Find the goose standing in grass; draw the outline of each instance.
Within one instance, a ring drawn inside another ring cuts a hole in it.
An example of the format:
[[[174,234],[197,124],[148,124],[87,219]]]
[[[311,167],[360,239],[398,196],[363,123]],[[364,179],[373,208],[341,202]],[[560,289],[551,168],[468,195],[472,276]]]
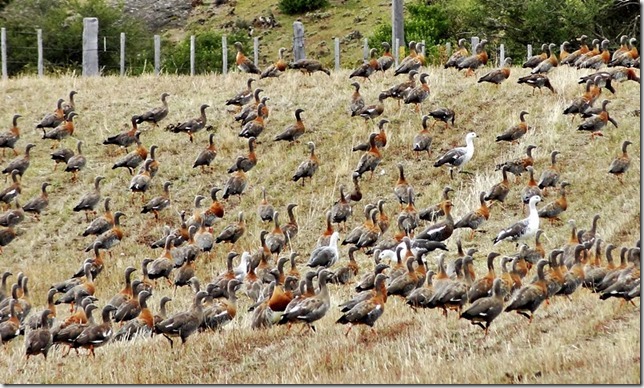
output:
[[[422,130],[414,136],[412,144],[412,149],[416,155],[416,160],[419,160],[419,152],[427,151],[428,157],[432,154],[430,149],[433,139],[429,132],[427,128],[427,121],[430,117],[427,115],[422,116]]]
[[[462,169],[471,159],[474,153],[474,146],[473,139],[477,137],[476,133],[470,132],[465,136],[466,146],[464,147],[457,147],[448,151],[444,154],[434,163],[434,167],[439,167],[445,164],[448,164],[459,168],[460,172],[472,174]]]
[[[314,268],[321,266],[327,268],[333,265],[337,261],[339,257],[339,253],[337,245],[339,237],[339,234],[336,230],[331,236],[330,241],[328,246],[323,246],[316,248],[311,252],[309,260],[306,266]]]
[[[360,89],[360,84],[357,82],[352,82],[351,84],[355,89],[352,95],[350,104],[349,109],[352,117],[359,115],[365,105],[365,102],[359,91]]]
[[[535,205],[542,200],[539,195],[535,195],[529,199],[529,213],[528,217],[517,222],[505,229],[501,230],[497,236],[493,240],[494,246],[504,240],[509,239],[510,241],[529,240],[535,236],[539,227],[539,215]]]
[[[313,176],[317,170],[319,166],[319,160],[315,154],[315,145],[312,141],[307,143],[310,153],[309,158],[301,163],[298,167],[295,173],[292,178],[293,181],[296,182],[301,179],[302,181],[302,186],[304,186],[305,178],[309,178],[311,181]]]
[[[487,336],[489,327],[493,320],[500,315],[503,310],[503,300],[505,293],[502,287],[502,280],[498,278],[494,280],[492,290],[492,296],[489,296],[478,299],[466,310],[462,313],[460,317],[469,320],[472,325],[478,325],[485,330],[485,336]]]
[[[622,154],[614,159],[610,164],[608,172],[616,176],[621,184],[624,184],[622,179],[622,175],[627,171],[630,166],[630,158],[627,153],[627,149],[628,145],[633,144],[631,141],[627,140],[622,143]]]
[[[165,92],[161,94],[161,98],[162,106],[154,108],[140,115],[133,117],[133,120],[138,124],[145,122],[152,123],[154,127],[158,127],[158,122],[164,119],[168,115],[169,111],[167,102],[167,98],[171,95]]]
[[[512,59],[510,57],[506,57],[501,68],[492,71],[486,74],[479,78],[478,83],[487,82],[497,85],[501,84],[504,81],[509,78],[510,74],[510,67],[512,63]]]
[[[0,146],[3,150],[2,156],[5,157],[5,148],[10,148],[13,152],[16,157],[18,154],[14,147],[16,143],[20,137],[20,130],[16,121],[23,116],[15,114],[12,120],[12,127],[6,132],[0,134]]]

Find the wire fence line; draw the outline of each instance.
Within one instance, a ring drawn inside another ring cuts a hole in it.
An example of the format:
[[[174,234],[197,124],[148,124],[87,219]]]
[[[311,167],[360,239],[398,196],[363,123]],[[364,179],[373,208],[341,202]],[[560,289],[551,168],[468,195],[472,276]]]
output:
[[[0,59],[2,63],[2,79],[8,79],[7,64],[23,65],[23,72],[36,71],[39,76],[45,76],[45,64],[49,72],[58,73],[69,68],[76,70],[82,69],[85,76],[117,73],[121,76],[132,75],[129,57],[137,54],[126,53],[125,46],[127,38],[124,33],[117,35],[99,35],[97,27],[93,32],[83,29],[83,47],[75,49],[43,46],[42,30],[23,27],[10,30],[11,34],[36,35],[36,46],[13,46],[7,36],[7,31],[3,26],[0,36]],[[231,54],[226,35],[222,36],[221,68],[215,68],[212,63],[198,63],[195,54],[198,48],[193,34],[190,40],[190,75],[207,72],[227,74],[229,66],[228,58],[234,59],[234,50]],[[306,59],[304,26],[299,20],[293,23],[294,32],[292,40],[293,60]],[[145,63],[143,71],[151,71],[157,75],[163,73],[161,57],[161,40],[159,35],[154,35],[154,56],[150,64]],[[82,56],[82,63],[71,63],[67,65],[57,65],[46,61],[44,57],[50,57],[55,55]],[[341,70],[341,39],[336,37],[333,42],[334,57],[333,62],[336,71]],[[496,65],[502,64],[505,56],[504,45],[493,48],[492,62]],[[252,58],[255,65],[259,65],[260,42],[258,37],[253,37]],[[406,48],[400,44],[400,39],[395,39],[392,51],[397,65],[402,58],[401,49]],[[16,60],[7,55],[8,50],[12,52],[18,51],[31,53],[28,60]],[[108,63],[101,64],[101,56],[107,54],[120,57],[118,64]],[[370,50],[368,39],[363,40],[363,60],[367,62]],[[441,52],[449,56],[452,50],[451,43],[441,46]],[[479,41],[479,37],[472,37],[471,43],[473,49]],[[532,46],[528,44],[526,58],[532,56]],[[425,41],[422,41],[422,55],[426,53]]]

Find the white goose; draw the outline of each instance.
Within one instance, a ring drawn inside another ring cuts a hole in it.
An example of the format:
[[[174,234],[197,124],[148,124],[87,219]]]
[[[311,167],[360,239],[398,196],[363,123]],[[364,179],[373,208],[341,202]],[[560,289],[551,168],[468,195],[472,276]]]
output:
[[[496,245],[503,240],[510,239],[510,241],[527,240],[534,238],[539,228],[539,216],[536,208],[536,204],[541,201],[541,197],[537,195],[530,198],[529,205],[529,213],[528,217],[519,221],[507,228],[499,232],[499,233],[493,240],[494,245]]]
[[[459,167],[460,172],[468,173],[462,169],[468,161],[472,158],[474,152],[474,148],[473,139],[477,137],[476,133],[470,132],[465,136],[466,146],[464,147],[457,147],[452,149],[448,151],[443,155],[434,163],[434,167],[439,167],[445,164],[449,164],[455,167]]]
[[[339,233],[336,231],[331,235],[329,245],[327,246],[322,246],[314,249],[311,253],[307,266],[311,267],[315,267],[322,266],[327,268],[331,266],[338,260],[339,254],[337,244],[339,237]]]

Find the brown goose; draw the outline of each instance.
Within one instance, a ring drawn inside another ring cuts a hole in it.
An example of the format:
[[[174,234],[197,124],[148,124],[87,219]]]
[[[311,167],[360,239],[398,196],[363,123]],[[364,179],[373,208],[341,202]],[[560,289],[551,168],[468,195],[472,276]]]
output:
[[[149,150],[149,154],[144,163],[139,169],[139,174],[143,173],[146,169],[145,164],[150,159],[150,163],[147,168],[149,172],[150,177],[153,178],[157,174],[160,164],[156,157],[156,151],[159,147],[156,145],[151,145]]]
[[[257,115],[253,120],[248,122],[244,124],[238,136],[248,138],[254,137],[256,138],[264,131],[265,127],[263,112],[265,105],[261,102],[257,107]]]
[[[120,159],[112,166],[112,169],[123,168],[127,168],[130,174],[133,175],[136,168],[147,159],[148,153],[147,149],[142,144],[140,140],[140,131],[136,131],[135,136],[135,140],[137,148]]]
[[[610,164],[608,172],[612,174],[617,177],[620,183],[623,184],[622,175],[627,171],[630,166],[630,158],[627,152],[627,146],[633,143],[629,140],[625,140],[622,145],[622,154],[614,159]]]
[[[0,226],[5,226],[5,227],[18,225],[20,222],[24,221],[24,211],[21,207],[19,203],[17,198],[15,198],[15,209],[10,209],[0,215]]]
[[[560,197],[554,201],[547,204],[542,208],[538,212],[540,218],[545,218],[551,221],[560,221],[559,215],[563,212],[567,210],[567,201],[565,187],[571,185],[566,181],[562,181],[560,188]]]
[[[170,234],[166,238],[164,249],[160,256],[147,264],[147,275],[150,280],[154,280],[162,278],[165,278],[167,282],[171,285],[169,278],[171,272],[174,267],[171,252],[176,235]]]
[[[526,148],[526,156],[521,157],[499,164],[497,164],[495,170],[501,170],[503,166],[507,166],[509,172],[515,175],[515,182],[518,182],[518,177],[520,177],[522,173],[526,171],[527,166],[533,166],[534,160],[532,154],[533,149],[538,148],[534,145],[528,145]]]
[[[219,302],[205,309],[203,318],[202,327],[211,330],[219,330],[234,319],[237,314],[237,301],[236,290],[242,283],[236,279],[231,279],[227,284],[227,299]]]
[[[150,123],[154,125],[154,127],[158,127],[158,122],[166,118],[169,112],[167,101],[167,97],[171,95],[165,92],[161,96],[162,106],[154,108],[140,115],[136,116],[136,123],[140,124],[141,123],[146,122]]]
[[[318,276],[319,280],[319,291],[316,295],[309,298],[302,299],[299,303],[297,303],[290,309],[287,307],[282,315],[278,324],[283,324],[301,321],[305,323],[309,329],[315,331],[315,327],[312,323],[324,317],[328,311],[330,306],[330,297],[327,283],[332,273],[325,269],[320,271]]]
[[[260,70],[250,59],[245,56],[243,52],[243,48],[241,42],[235,42],[234,45],[237,51],[236,56],[235,62],[239,70],[245,73],[257,74],[261,74]]]
[[[258,214],[260,218],[263,222],[273,221],[273,216],[275,211],[272,205],[267,201],[266,196],[266,191],[265,187],[262,187],[262,199],[258,207]]]
[[[416,82],[414,77],[419,73],[415,70],[411,70],[408,75],[408,81],[395,85],[391,87],[387,90],[381,92],[385,98],[395,98],[398,102],[398,107],[400,107],[400,100],[402,100],[408,91],[413,90],[416,86]]]
[[[365,125],[367,122],[367,120],[372,120],[380,116],[384,111],[384,100],[389,96],[385,93],[380,93],[378,99],[378,103],[366,106],[357,114],[365,119]]]
[[[132,116],[131,120],[132,126],[130,130],[111,136],[104,140],[102,144],[107,145],[116,145],[124,148],[127,153],[127,148],[136,143],[137,124],[137,120],[140,116]]]
[[[377,70],[383,71],[383,73],[394,65],[395,61],[394,57],[391,53],[391,45],[387,42],[382,42],[381,44],[385,51],[377,60],[378,64]]]
[[[284,59],[284,53],[288,50],[282,46],[278,51],[278,60],[266,68],[262,72],[259,79],[271,77],[280,77],[281,73],[285,71],[288,63]]]
[[[70,113],[75,110],[75,106],[74,95],[78,94],[76,91],[72,90],[69,94],[69,103],[63,103],[62,107],[64,115],[68,115]]]
[[[6,180],[7,174],[11,174],[13,170],[17,170],[20,176],[22,177],[28,168],[30,164],[30,150],[37,145],[32,143],[28,143],[26,147],[24,156],[15,159],[10,162],[2,171],[3,174],[5,174],[5,182]]]
[[[253,92],[252,83],[256,80],[250,77],[247,81],[247,88],[240,91],[232,98],[226,101],[226,105],[235,105],[241,107],[249,103],[252,99],[254,95]]]
[[[152,294],[147,291],[143,291],[138,294],[138,302],[141,309],[138,315],[135,319],[130,320],[117,331],[113,335],[113,341],[131,340],[137,337],[148,337],[152,334],[154,326],[154,318],[147,305],[147,301]],[[164,306],[170,298],[168,297],[164,297]]]
[[[387,136],[385,130],[385,124],[389,123],[390,121],[386,119],[381,119],[378,124],[379,130],[378,134],[376,136],[375,143],[378,148],[382,148],[386,146],[387,142]],[[352,147],[352,151],[368,151],[370,147],[368,140],[366,143],[362,143]]]
[[[166,337],[170,343],[171,347],[173,347],[173,342],[170,336],[177,336],[181,338],[182,345],[185,344],[188,337],[197,331],[203,320],[203,311],[202,302],[209,294],[205,291],[200,291],[195,294],[193,303],[191,307],[188,311],[180,312],[162,321],[155,325],[155,329]]]
[[[377,220],[377,216],[379,212],[378,208],[374,208],[370,213],[370,222],[367,228],[363,232],[356,243],[356,247],[360,249],[367,248],[374,246],[380,236],[383,232],[380,227]]]
[[[530,57],[523,63],[522,68],[529,68],[533,69],[535,68],[543,61],[548,58],[548,46],[545,42],[541,46],[541,53]]]
[[[379,69],[379,64],[376,56],[378,51],[374,48],[371,48],[369,53],[370,59],[366,61],[352,72],[349,77],[350,79],[354,77],[361,77],[364,79],[369,79],[369,76]]]
[[[525,115],[530,114],[525,111],[520,111],[520,123],[509,128],[502,134],[496,137],[496,142],[503,141],[511,141],[512,143],[516,143],[518,139],[522,137],[527,132],[529,128],[525,120]]]
[[[400,231],[404,231],[406,235],[413,236],[415,230],[419,224],[419,216],[414,204],[414,195],[413,190],[410,186],[407,191],[408,195],[407,205],[400,213],[397,219],[397,225]]]
[[[207,147],[199,153],[193,164],[193,168],[200,167],[203,173],[205,166],[209,167],[212,162],[215,158],[217,154],[216,148],[213,142],[214,137],[214,133],[209,134],[209,143]]]
[[[449,192],[455,191],[449,186],[444,186],[442,193],[442,200],[438,203],[434,205],[428,207],[422,210],[418,213],[419,219],[431,222],[436,222],[438,218],[444,216],[444,212],[442,207],[442,203],[449,200]]]
[[[84,237],[90,235],[99,235],[107,231],[113,227],[114,223],[114,217],[111,211],[110,206],[111,198],[107,197],[104,201],[104,214],[100,217],[95,218],[85,230],[82,235]]]
[[[447,309],[458,310],[460,317],[462,308],[467,301],[467,293],[471,284],[468,271],[462,271],[472,260],[472,256],[466,256],[462,258],[458,258],[455,262],[455,267],[456,279],[444,279],[441,283],[435,287],[435,293],[429,301],[427,307],[431,308],[436,307],[441,308],[445,317],[447,318]]]
[[[210,206],[204,211],[202,215],[205,227],[212,227],[217,218],[223,218],[224,214],[224,209],[222,205],[218,200],[216,195],[218,191],[221,191],[221,189],[217,187],[213,187],[210,191],[211,198],[212,202]]]
[[[551,166],[543,171],[540,178],[538,183],[538,187],[543,190],[545,196],[547,188],[552,187],[556,187],[558,183],[559,177],[559,171],[556,165],[556,155],[560,154],[559,150],[554,150],[551,154]]]
[[[462,313],[460,317],[471,321],[471,324],[478,325],[485,330],[485,336],[487,336],[489,327],[491,323],[503,310],[503,301],[505,294],[502,284],[502,280],[498,278],[494,280],[492,290],[492,296],[483,297],[474,301],[470,307]],[[484,327],[482,322],[486,322]]]
[[[538,88],[541,95],[541,88],[544,87],[548,88],[553,94],[557,94],[551,83],[549,79],[546,75],[542,74],[531,74],[526,76],[518,78],[517,84],[524,84],[528,85],[532,87],[532,95],[534,95],[535,88]]]
[[[59,99],[57,102],[57,107],[55,111],[44,116],[40,123],[35,128],[54,128],[61,124],[64,120],[65,114],[62,106],[64,102],[64,99]]]
[[[22,189],[21,184],[17,177],[19,174],[18,170],[13,170],[11,174],[12,179],[13,183],[8,187],[0,191],[0,201],[5,203],[8,206],[11,202],[15,198],[21,193]],[[5,206],[2,207],[6,210],[8,208]]]
[[[293,181],[296,182],[301,179],[302,181],[302,187],[305,183],[305,178],[310,178],[311,181],[319,166],[319,160],[315,153],[315,144],[312,142],[308,142],[307,145],[309,149],[310,153],[309,158],[301,163],[300,164],[292,178]]]
[[[274,141],[286,141],[290,142],[297,141],[298,138],[303,135],[305,131],[305,127],[303,122],[301,118],[301,114],[305,111],[299,107],[295,112],[296,122],[286,127],[283,132],[274,137]]]
[[[463,60],[456,64],[456,68],[459,70],[467,69],[466,75],[473,75],[475,70],[481,66],[485,66],[488,60],[488,56],[485,47],[489,41],[483,38],[478,44],[475,48],[473,54],[463,59]]]
[[[286,238],[286,242],[292,247],[292,241],[297,235],[299,230],[299,226],[296,219],[294,214],[293,209],[299,205],[292,203],[287,204],[287,213],[289,217],[289,221],[282,226],[282,229]]]
[[[413,48],[410,46],[410,54],[400,62],[398,67],[395,69],[394,74],[396,76],[400,74],[405,74],[413,70],[418,71],[425,64],[425,60],[423,55],[421,54],[423,45],[422,43],[415,43]],[[410,45],[415,42],[411,41]]]
[[[15,156],[19,155],[15,149],[15,143],[19,140],[20,136],[20,130],[17,124],[18,118],[21,118],[22,116],[18,114],[13,116],[12,123],[12,127],[6,132],[0,134],[0,146],[3,150],[2,156],[5,157],[5,148],[11,148]]]
[[[86,221],[89,222],[89,217],[88,213],[92,212],[95,216],[96,212],[93,210],[100,201],[101,197],[100,188],[99,183],[100,185],[101,180],[106,179],[102,176],[97,176],[94,181],[94,189],[83,196],[78,203],[73,209],[74,212],[85,211]]]
[[[450,57],[443,67],[446,69],[452,67],[456,67],[461,61],[468,57],[469,53],[465,45],[466,39],[462,38],[458,40],[458,48]]]
[[[334,203],[331,209],[331,222],[338,224],[343,223],[343,230],[346,229],[346,223],[347,219],[351,216],[352,212],[351,205],[347,200],[344,193],[345,187],[342,183],[339,188],[339,200]]]
[[[175,125],[170,124],[166,129],[174,133],[179,133],[184,132],[188,134],[190,139],[190,143],[194,141],[193,134],[205,128],[207,121],[205,110],[210,107],[208,104],[202,104],[200,107],[200,116],[195,118],[190,119],[184,122],[179,123]]]
[[[237,195],[241,202],[241,197],[247,185],[247,177],[244,171],[242,166],[243,156],[238,156],[236,160],[236,164],[237,168],[229,177],[224,188],[222,198],[225,199],[233,195]]]
[[[409,256],[405,262],[407,271],[400,276],[393,278],[387,286],[387,295],[398,295],[406,298],[416,287],[418,282],[418,276],[412,265],[417,259],[413,256]],[[396,254],[399,255],[399,251],[403,251],[404,247],[396,247]]]
[[[67,165],[64,172],[72,172],[72,177],[71,181],[75,183],[78,179],[78,173],[85,167],[87,163],[87,159],[82,153],[81,146],[82,148],[83,141],[79,140],[77,143],[77,153],[68,160]]]
[[[492,83],[496,85],[500,84],[510,77],[510,67],[512,64],[512,60],[510,57],[506,57],[503,63],[501,68],[492,71],[484,75],[478,79],[477,83],[487,82]]]
[[[244,234],[246,227],[242,210],[238,214],[238,218],[237,222],[232,223],[226,226],[216,238],[214,243],[228,242],[234,245],[239,238]]]
[[[454,125],[455,117],[455,113],[452,109],[441,107],[436,109],[429,112],[428,115],[435,119],[432,125],[433,128],[437,121],[441,121],[445,123],[445,128],[449,127],[450,120],[453,127]]]
[[[484,232],[477,229],[486,222],[489,218],[490,213],[489,208],[486,203],[486,192],[480,192],[479,198],[480,204],[479,208],[473,211],[468,213],[464,216],[457,222],[453,225],[455,229],[462,228],[470,228],[472,232],[471,236],[472,238],[475,231]]]
[[[534,313],[541,304],[546,298],[548,293],[545,279],[544,268],[548,263],[548,261],[543,259],[537,263],[537,270],[538,280],[519,289],[508,306],[503,310],[507,312],[514,311],[528,318],[531,324]]]
[[[133,298],[134,294],[131,279],[131,274],[137,270],[133,266],[128,266],[125,270],[124,274],[125,284],[124,288],[115,295],[109,300],[108,304],[112,305],[118,309],[123,303]],[[146,260],[151,261],[150,258]],[[146,264],[147,267],[147,261]]]
[[[360,84],[357,82],[352,82],[351,84],[355,89],[352,95],[350,104],[349,109],[352,117],[359,115],[365,105],[364,99],[360,94],[359,89],[360,91]]]
[[[44,358],[47,359],[48,352],[53,344],[53,337],[50,328],[50,319],[49,317],[52,311],[46,308],[39,316],[40,320],[40,327],[31,329],[25,337],[25,351],[27,359],[28,360],[30,356],[35,356],[39,354],[43,354]]]
[[[372,210],[373,211],[377,212],[376,206],[372,204],[367,204],[364,208],[364,213],[365,219],[364,223],[356,227],[350,232],[346,236],[340,245],[355,244],[359,241],[361,235],[373,225],[371,214]]]
[[[97,325],[90,325],[84,329],[82,333],[74,339],[74,347],[81,347],[89,349],[91,355],[95,357],[94,349],[106,344],[111,340],[113,332],[112,327],[111,312],[115,310],[115,307],[108,304],[102,309],[102,323]]]
[[[332,218],[331,211],[327,211],[326,214],[326,228],[322,234],[318,239],[315,246],[316,248],[322,246],[328,246],[330,239],[330,238],[334,231],[332,224]]]
[[[340,284],[347,284],[352,281],[354,277],[358,274],[359,270],[359,266],[356,260],[355,261],[354,253],[360,249],[355,246],[351,246],[348,251],[348,257],[349,261],[347,265],[340,268],[341,269],[336,270],[330,281],[331,283]]]
[[[423,151],[427,151],[428,157],[431,156],[431,152],[430,148],[432,143],[432,137],[429,132],[427,128],[427,121],[430,117],[425,114],[422,118],[422,129],[419,133],[414,136],[412,144],[412,149],[416,154],[416,160],[420,160],[418,154]]]
[[[89,245],[85,248],[85,252],[88,252],[93,249],[94,246],[97,242],[100,243],[103,249],[108,250],[119,243],[123,239],[124,234],[120,226],[120,218],[126,215],[118,210],[114,215],[114,224],[111,229],[99,235],[93,243]]]
[[[159,220],[159,212],[170,206],[171,202],[169,189],[172,184],[170,181],[166,181],[163,186],[163,194],[159,196],[153,198],[146,204],[142,208],[141,213],[145,214],[151,212],[154,214],[156,220]]]
[[[535,196],[541,196],[541,190],[534,179],[534,170],[532,166],[529,166],[525,169],[529,172],[529,180],[527,184],[521,191],[520,195],[524,206],[529,203],[530,199]]]
[[[294,69],[296,70],[300,70],[304,73],[305,72],[310,76],[315,72],[319,71],[324,73],[330,76],[330,71],[322,65],[320,61],[313,59],[309,59],[306,58],[291,62],[288,63],[288,68]]]
[[[257,163],[257,159],[255,151],[256,137],[249,137],[248,142],[249,152],[247,156],[238,156],[235,162],[226,172],[231,173],[237,171],[238,163],[244,172],[247,172],[254,167]]]
[[[579,240],[580,243],[587,243],[587,242],[592,244],[594,241],[596,236],[597,226],[598,221],[601,217],[598,213],[593,216],[591,227],[589,230],[582,234],[581,238]]]
[[[494,259],[501,254],[494,252],[490,252],[487,257],[487,265],[488,271],[486,275],[480,278],[475,280],[471,285],[468,291],[468,299],[470,303],[474,303],[478,299],[488,296],[492,290],[493,286],[496,276],[494,268]]]
[[[67,148],[63,148],[61,149],[55,150],[54,152],[50,153],[51,159],[55,161],[54,170],[55,172],[59,163],[65,163],[66,165],[67,161],[74,155],[74,151]]]
[[[454,221],[451,215],[451,210],[453,206],[451,201],[446,201],[443,205],[443,210],[445,214],[445,220],[441,221],[430,226],[424,230],[416,236],[418,239],[422,239],[434,241],[443,241],[450,237],[454,230]]]
[[[234,116],[235,121],[241,122],[242,127],[247,123],[253,120],[257,117],[257,108],[260,103],[264,103],[266,112],[262,112],[262,116],[267,117],[267,111],[266,102],[271,98],[265,97],[260,99],[259,94],[265,90],[260,88],[256,88],[253,93],[254,101],[244,106],[240,112]]]
[[[430,89],[427,83],[426,78],[430,75],[426,73],[422,73],[420,76],[421,85],[414,88],[408,91],[403,98],[403,102],[406,104],[415,104],[415,111],[418,112],[420,111],[420,105],[429,97],[430,93]]]
[[[492,186],[492,187],[484,197],[484,200],[489,201],[494,201],[503,202],[507,196],[510,190],[510,186],[507,177],[507,172],[510,168],[506,165],[503,165],[502,170],[503,180],[500,182]]]
[[[378,218],[376,223],[377,225],[380,229],[382,234],[383,234],[388,230],[390,222],[389,218],[384,210],[384,205],[386,201],[382,199],[377,202],[378,214]]]
[[[266,244],[270,252],[278,256],[284,247],[286,242],[286,238],[280,226],[279,221],[279,212],[276,211],[273,216],[274,225],[274,229],[266,236]]]
[[[385,291],[386,287],[384,284],[387,276],[383,274],[378,274],[375,279],[375,291],[372,297],[356,304],[349,310],[344,313],[335,323],[347,324],[351,324],[345,335],[346,336],[354,325],[359,324],[363,324],[372,327],[380,316],[384,313],[384,306],[387,300],[387,296]]]
[[[50,139],[55,141],[51,148],[57,148],[60,141],[72,135],[75,129],[73,119],[74,117],[78,116],[75,112],[71,112],[67,117],[66,120],[49,132],[46,132],[43,127],[43,139]]]
[[[604,136],[600,129],[603,129],[609,121],[613,124],[615,128],[618,128],[618,125],[616,121],[610,117],[605,107],[612,101],[605,99],[602,103],[601,112],[598,114],[590,117],[580,124],[577,130],[584,131],[591,131],[591,139],[597,136]]]
[[[16,299],[11,299],[9,303],[10,315],[9,320],[0,323],[0,341],[4,344],[17,337],[20,333],[20,322],[16,314],[15,309],[18,303]]]
[[[361,157],[355,170],[354,171],[361,177],[366,171],[371,171],[370,180],[373,178],[373,174],[375,170],[381,161],[382,160],[382,156],[375,143],[377,133],[371,133],[369,137],[369,142],[370,148]]]

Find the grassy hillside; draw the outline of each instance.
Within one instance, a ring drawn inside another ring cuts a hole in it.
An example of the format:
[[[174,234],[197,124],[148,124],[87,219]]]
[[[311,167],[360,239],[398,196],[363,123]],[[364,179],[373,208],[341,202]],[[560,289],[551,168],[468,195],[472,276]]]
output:
[[[375,26],[391,20],[390,2],[375,0],[329,0],[329,6],[324,9],[299,15],[288,15],[281,12],[278,6],[279,0],[270,0],[259,3],[244,1],[236,1],[215,7],[214,2],[205,1],[200,5],[193,8],[186,27],[182,29],[170,29],[167,34],[177,39],[185,35],[190,28],[228,29],[234,26],[252,25],[253,20],[259,17],[273,15],[279,25],[272,28],[255,27],[252,35],[260,37],[260,51],[259,64],[262,69],[276,60],[278,47],[292,48],[293,22],[300,18],[305,27],[305,44],[307,56],[318,59],[331,66],[333,65],[333,38],[338,37],[341,41],[341,63],[344,68],[362,63],[362,49],[363,39],[357,36],[369,37]],[[246,51],[253,53],[251,47]]]
[[[300,335],[281,326],[258,332],[250,329],[249,299],[240,292],[237,318],[221,332],[194,334],[185,347],[172,350],[161,336],[128,343],[110,344],[96,350],[96,359],[71,354],[62,359],[62,350],[51,351],[48,361],[40,356],[25,362],[23,336],[5,345],[0,360],[0,380],[4,383],[345,383],[640,383],[640,309],[613,299],[601,301],[586,289],[577,290],[570,300],[558,297],[537,310],[533,324],[517,314],[502,313],[484,340],[482,331],[451,313],[447,320],[437,310],[413,312],[400,298],[390,297],[374,334],[356,328],[345,338],[345,327],[333,323],[341,316],[337,305],[353,295],[353,287],[331,285],[331,310],[316,324],[317,332]],[[175,77],[19,78],[5,81],[0,121],[7,128],[14,113],[21,113],[22,134],[17,147],[23,154],[26,143],[35,142],[31,164],[22,181],[21,204],[39,193],[41,182],[51,182],[50,205],[39,223],[28,216],[17,228],[19,236],[3,250],[1,269],[28,274],[34,311],[43,308],[49,284],[69,277],[89,255],[81,250],[94,239],[80,236],[86,226],[85,215],[71,211],[98,174],[106,177],[101,192],[112,197],[112,209],[124,212],[124,240],[114,249],[95,285],[100,308],[121,288],[124,268],[135,265],[139,276],[142,259],[158,257],[161,252],[146,245],[162,235],[163,224],[178,228],[181,209],[192,214],[194,195],[207,195],[212,186],[223,187],[235,155],[247,153],[247,141],[237,136],[239,129],[224,102],[245,86],[246,74],[233,73],[226,76]],[[562,179],[569,181],[569,206],[560,224],[541,223],[546,252],[568,242],[570,228],[565,222],[573,218],[580,228],[589,229],[593,214],[600,213],[598,235],[617,246],[632,246],[640,235],[640,199],[639,84],[628,82],[616,85],[616,95],[604,90],[599,99],[610,98],[609,111],[620,127],[609,126],[595,141],[575,130],[579,122],[561,114],[571,101],[584,91],[576,79],[587,72],[563,67],[549,75],[558,94],[536,93],[515,81],[528,71],[513,67],[510,79],[497,88],[452,70],[428,68],[431,93],[421,112],[445,105],[456,111],[456,125],[445,130],[440,123],[433,128],[432,156],[416,161],[411,149],[412,138],[420,129],[420,114],[387,99],[383,116],[391,121],[383,159],[373,178],[360,181],[364,199],[355,206],[348,230],[362,223],[362,206],[384,198],[392,225],[385,235],[393,234],[399,207],[392,191],[397,178],[396,163],[402,162],[420,209],[438,202],[446,183],[455,189],[453,215],[456,220],[478,206],[478,194],[502,179],[495,164],[523,155],[527,144],[536,144],[534,165],[537,177],[550,164],[550,151],[558,149]],[[264,186],[269,200],[283,216],[288,202],[297,202],[296,215],[301,229],[294,243],[301,273],[317,239],[325,227],[324,214],[337,199],[339,184],[351,187],[351,175],[362,153],[351,153],[351,146],[366,139],[376,126],[347,114],[351,92],[347,70],[328,76],[319,72],[310,77],[294,71],[257,83],[269,100],[270,115],[257,147],[258,165],[248,173],[249,184],[240,202],[236,197],[224,202],[226,215],[213,226],[215,236],[243,210],[248,228],[234,249],[239,253],[258,249],[261,229],[272,230],[255,215]],[[130,203],[129,173],[110,169],[117,157],[115,149],[101,144],[103,139],[128,127],[130,117],[158,105],[160,93],[169,92],[170,114],[161,127],[197,116],[200,104],[209,103],[208,123],[214,126],[217,156],[208,174],[191,168],[195,156],[207,144],[208,132],[198,132],[192,145],[188,137],[141,125],[143,145],[157,144],[161,167],[146,197],[160,195],[164,180],[173,181],[171,208],[163,211],[159,223],[149,214],[140,214],[140,202]],[[50,144],[34,126],[72,89],[78,91],[76,132],[61,145],[72,149],[81,138],[88,164],[77,183],[70,183],[70,174],[52,168]],[[492,249],[506,256],[515,253],[515,245],[506,241],[493,248],[491,241],[498,231],[522,217],[519,193],[528,180],[525,174],[511,190],[504,206],[494,206],[484,232],[469,240],[469,230],[457,230],[448,241],[448,262],[456,258],[455,238],[462,237],[464,248],[477,247],[474,264],[480,277],[485,271],[485,258]],[[478,134],[474,156],[467,168],[474,176],[458,174],[451,181],[447,169],[431,166],[439,155],[455,145],[464,144],[464,135],[472,130]],[[217,245],[211,254],[197,259],[197,275],[204,285],[225,269],[225,258],[231,246]],[[311,183],[303,187],[289,180],[300,162],[308,157],[306,142],[314,141],[321,164]],[[624,139],[630,139],[632,163],[622,185],[606,171]],[[520,110],[529,110],[528,124],[534,127],[516,145],[495,143],[495,137],[517,121]],[[307,131],[297,144],[273,143],[272,138],[294,120],[293,111],[302,107]],[[367,104],[375,102],[379,92],[403,79],[377,74],[361,90]],[[189,308],[193,292],[181,287],[168,306],[170,314]],[[161,280],[149,303],[155,313],[161,296],[172,295],[172,288]],[[373,270],[372,258],[358,252],[360,275]],[[344,245],[334,270],[346,263],[348,247]],[[437,251],[425,257],[434,270]],[[68,305],[59,306],[58,317],[69,315]],[[8,151],[2,162],[3,167],[14,157]],[[553,193],[544,202],[556,199]]]

